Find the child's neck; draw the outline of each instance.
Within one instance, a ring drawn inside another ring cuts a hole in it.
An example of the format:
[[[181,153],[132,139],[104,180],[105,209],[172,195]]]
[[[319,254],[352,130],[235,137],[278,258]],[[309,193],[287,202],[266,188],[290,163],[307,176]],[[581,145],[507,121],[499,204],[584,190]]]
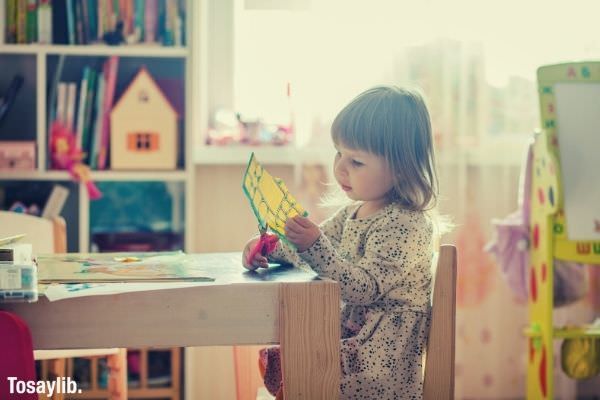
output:
[[[389,204],[389,201],[385,200],[376,200],[372,201],[366,201],[361,204],[358,209],[355,215],[355,219],[365,218],[370,216],[377,212]]]

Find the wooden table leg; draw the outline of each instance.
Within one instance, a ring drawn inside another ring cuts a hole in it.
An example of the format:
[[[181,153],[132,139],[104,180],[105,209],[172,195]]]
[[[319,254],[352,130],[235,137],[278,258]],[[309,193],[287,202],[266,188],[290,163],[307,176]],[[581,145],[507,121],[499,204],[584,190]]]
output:
[[[301,284],[281,284],[280,295],[279,335],[281,349],[285,400],[334,400],[339,399],[340,371],[340,294],[339,285],[331,280]]]
[[[128,383],[127,372],[127,349],[121,348],[117,354],[109,355],[107,361],[109,372],[108,388],[110,400],[127,400]]]

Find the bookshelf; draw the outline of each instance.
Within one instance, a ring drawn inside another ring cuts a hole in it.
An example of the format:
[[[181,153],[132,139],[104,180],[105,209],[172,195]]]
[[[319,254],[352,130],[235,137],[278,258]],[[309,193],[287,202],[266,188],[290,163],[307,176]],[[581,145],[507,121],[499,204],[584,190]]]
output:
[[[184,110],[179,133],[180,151],[177,170],[150,170],[136,171],[92,170],[90,176],[93,181],[106,183],[113,182],[170,182],[182,185],[186,204],[193,204],[194,162],[191,144],[193,140],[191,115],[192,77],[191,35],[189,28],[186,33],[185,46],[163,46],[155,44],[140,44],[113,46],[101,44],[77,45],[51,44],[0,44],[0,67],[18,64],[13,71],[4,69],[7,79],[17,72],[24,75],[26,83],[17,96],[30,99],[15,105],[12,114],[18,106],[26,114],[28,122],[23,127],[27,132],[23,134],[11,132],[7,140],[30,140],[36,143],[36,168],[32,171],[0,171],[0,187],[5,182],[17,182],[38,181],[62,183],[71,182],[67,171],[49,169],[48,136],[49,86],[54,75],[58,58],[63,57],[65,66],[61,74],[64,79],[79,83],[81,68],[86,65],[97,64],[109,57],[116,56],[120,58],[115,101],[121,96],[133,74],[139,67],[144,66],[157,75],[182,76]],[[70,193],[77,197],[77,211],[72,222],[66,215],[68,226],[78,225],[78,240],[76,244],[70,243],[69,251],[89,251],[91,246],[89,222],[90,201],[84,186],[78,185],[75,193]],[[183,222],[183,249],[191,249],[194,242],[192,225],[191,207],[184,207]],[[4,140],[4,132],[19,125],[16,120],[6,128],[0,127],[0,140]],[[188,0],[186,18],[190,19],[193,2]],[[0,79],[0,87],[4,89],[8,82]]]
[[[199,29],[190,22],[200,13],[200,3],[192,0],[144,0],[144,4],[176,3],[185,10],[183,21],[183,44],[166,46],[154,43],[126,44],[115,46],[97,43],[79,44],[3,43],[7,35],[0,35],[0,97],[14,75],[21,74],[25,79],[13,106],[0,126],[0,141],[35,141],[35,170],[0,171],[0,196],[22,188],[38,193],[49,192],[53,184],[60,184],[69,188],[69,196],[62,213],[68,223],[68,252],[97,250],[93,243],[95,203],[89,199],[86,188],[72,181],[68,171],[50,169],[49,138],[49,95],[59,59],[64,58],[64,66],[58,80],[76,82],[79,91],[83,67],[87,65],[98,67],[107,59],[114,56],[120,57],[113,106],[125,91],[135,72],[143,65],[156,79],[177,80],[180,84],[180,117],[178,125],[178,154],[176,168],[171,170],[110,170],[90,170],[90,177],[100,188],[131,186],[131,192],[144,185],[164,186],[163,197],[171,193],[170,228],[161,232],[170,234],[177,233],[182,236],[180,246],[183,251],[193,251],[194,239],[194,200],[195,166],[193,148],[196,117],[191,101],[198,101],[195,86],[197,53],[191,49],[200,45],[193,43],[194,31]],[[130,388],[130,398],[182,398],[181,371],[183,352],[178,348],[161,350],[169,353],[171,358],[170,385],[152,385],[146,362],[155,350],[133,349],[141,354],[142,359],[140,381],[137,386]],[[109,398],[105,389],[95,388],[94,398]],[[92,374],[98,374],[98,360],[92,360]],[[139,0],[125,0],[118,3],[140,3]],[[11,0],[0,0],[1,7]],[[7,26],[0,21],[0,29],[4,30]],[[59,2],[68,0],[53,0],[53,4]],[[88,3],[106,1],[91,0]],[[145,204],[138,204],[143,209]]]

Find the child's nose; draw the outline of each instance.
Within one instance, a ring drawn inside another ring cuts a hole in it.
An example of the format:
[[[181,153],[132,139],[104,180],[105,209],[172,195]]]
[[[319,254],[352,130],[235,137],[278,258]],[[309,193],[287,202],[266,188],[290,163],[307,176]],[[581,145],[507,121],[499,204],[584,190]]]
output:
[[[338,175],[339,176],[346,176],[347,174],[347,170],[343,162],[341,161],[337,161],[334,166],[334,174]]]

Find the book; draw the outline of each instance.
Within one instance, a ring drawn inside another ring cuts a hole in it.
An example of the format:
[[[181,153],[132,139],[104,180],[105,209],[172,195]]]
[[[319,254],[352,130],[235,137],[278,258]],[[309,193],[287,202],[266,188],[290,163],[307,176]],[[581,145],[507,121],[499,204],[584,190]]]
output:
[[[90,151],[90,160],[89,164],[91,169],[96,170],[98,167],[98,157],[101,139],[100,141],[103,121],[102,114],[103,97],[105,90],[105,82],[103,74],[101,72],[98,76],[95,103],[95,121],[91,136]]]
[[[48,218],[50,219],[59,216],[63,208],[69,193],[69,191],[66,187],[59,185],[54,185],[51,193],[43,209],[41,216],[44,218]]]
[[[77,43],[76,40],[75,12],[73,2],[78,0],[66,0],[66,11],[68,35],[68,44],[72,45]]]
[[[67,121],[66,109],[67,101],[67,83],[63,82],[59,82],[58,87],[57,94],[56,109],[55,120],[59,122],[64,125],[66,125]]]
[[[26,43],[34,43],[38,42],[37,31],[38,24],[37,17],[37,0],[27,0],[26,7]]]
[[[51,22],[52,42],[56,44],[69,44],[69,37],[68,20],[67,5],[66,1],[52,1],[51,4]]]
[[[5,32],[7,28],[6,25],[7,17],[6,13],[7,9],[6,0],[0,0],[0,44],[4,44],[5,42]]]
[[[17,0],[16,19],[16,26],[17,44],[23,44],[27,43],[27,29],[26,25],[27,15],[27,0]]]
[[[156,42],[156,31],[157,17],[158,7],[157,0],[146,0],[145,4],[144,25],[145,23],[144,36],[144,41],[147,43],[151,43]]]
[[[87,7],[89,16],[88,26],[89,36],[88,38],[90,42],[95,42],[99,39],[98,30],[98,11],[97,0],[86,0],[88,3]]]
[[[80,84],[79,91],[76,126],[75,125],[76,133],[76,145],[79,149],[83,149],[83,141],[84,139],[83,134],[84,128],[85,110],[87,99],[88,82],[91,74],[89,66],[85,66],[83,72]]]
[[[103,170],[107,168],[108,153],[110,137],[110,113],[112,109],[114,98],[117,74],[119,58],[116,56],[111,56],[106,62],[104,66],[105,87],[103,99],[102,116],[102,129],[100,139],[100,145],[98,153],[98,169]]]
[[[38,31],[37,36],[38,42],[42,44],[49,44],[53,43],[52,32],[52,8],[50,0],[41,0],[38,6],[37,11],[37,27]]]
[[[6,0],[6,16],[5,14],[6,22],[6,38],[5,36],[6,43],[16,43],[16,30],[17,32],[16,18],[17,0]]]
[[[87,44],[85,33],[84,24],[85,19],[84,18],[83,10],[82,6],[83,2],[80,0],[75,0],[74,5],[74,10],[73,10],[75,18],[75,36],[76,44]]]
[[[69,131],[73,131],[75,122],[75,109],[77,85],[73,82],[67,83],[67,92],[65,112],[66,112],[65,116],[66,120],[65,123]]]
[[[139,32],[139,39],[142,40],[145,36],[145,4],[144,0],[135,0],[134,11],[134,32]]]
[[[47,113],[47,120],[48,130],[50,131],[52,124],[56,119],[58,95],[58,86],[60,82],[60,79],[64,65],[65,57],[64,55],[59,55],[54,75],[50,84],[49,89],[47,101],[48,102]],[[66,99],[66,93],[64,98]],[[67,121],[63,121],[64,124]],[[66,109],[65,112],[66,115]]]
[[[83,162],[89,165],[90,145],[91,139],[92,119],[95,93],[96,87],[96,80],[97,72],[92,68],[90,68],[87,83],[88,86],[86,96],[84,110],[84,121],[83,125],[82,150],[85,154],[83,160]]]
[[[81,17],[82,21],[81,22],[82,35],[83,39],[82,43],[87,44],[91,42],[90,29],[90,16],[88,6],[88,0],[82,0],[77,3],[80,3]]]

